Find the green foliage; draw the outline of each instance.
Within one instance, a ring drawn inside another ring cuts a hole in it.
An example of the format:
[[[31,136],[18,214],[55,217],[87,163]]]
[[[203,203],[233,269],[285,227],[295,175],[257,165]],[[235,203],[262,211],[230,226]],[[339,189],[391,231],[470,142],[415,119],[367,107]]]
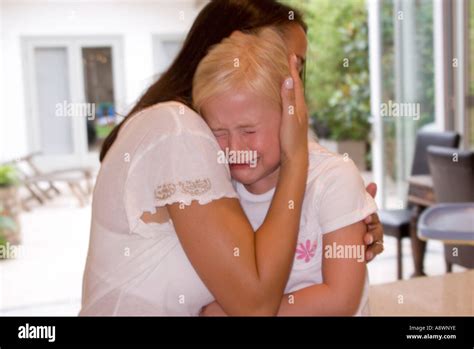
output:
[[[3,246],[7,246],[8,241],[7,236],[12,232],[17,233],[18,229],[18,227],[14,220],[10,217],[2,215],[2,212],[0,212],[0,247]]]
[[[10,230],[14,230],[17,228],[16,224],[12,218],[5,216],[0,215],[0,232],[7,229]]]
[[[17,233],[18,229],[17,225],[14,220],[5,213],[2,203],[0,201],[0,246],[6,246],[8,239],[8,235],[12,233]],[[18,176],[17,171],[15,167],[10,165],[2,165],[0,168],[0,188],[4,187],[3,188],[18,184]]]
[[[10,165],[4,165],[0,166],[0,187],[4,187],[14,185],[18,183],[18,176],[17,171],[15,167]]]
[[[323,129],[330,131],[328,137],[339,140],[346,139],[366,140],[370,129],[368,121],[370,114],[370,92],[368,68],[368,41],[367,14],[364,0],[343,0],[339,1],[319,0],[286,0],[284,2],[301,10],[308,25],[308,48],[305,86],[309,112],[315,121],[320,137]]]
[[[111,125],[100,125],[96,124],[94,127],[98,138],[101,139],[105,139],[112,130],[115,127]]]

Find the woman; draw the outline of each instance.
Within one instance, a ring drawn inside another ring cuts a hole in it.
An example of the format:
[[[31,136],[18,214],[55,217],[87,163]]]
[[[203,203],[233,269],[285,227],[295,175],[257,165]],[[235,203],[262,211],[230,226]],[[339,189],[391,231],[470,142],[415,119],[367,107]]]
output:
[[[254,233],[240,206],[230,181],[228,168],[216,162],[217,143],[202,119],[190,109],[192,81],[197,66],[210,47],[237,30],[246,30],[266,26],[285,27],[288,36],[295,35],[288,49],[298,54],[300,71],[304,62],[303,41],[305,46],[304,23],[295,11],[295,21],[288,21],[289,8],[270,0],[254,1],[225,1],[212,1],[205,7],[194,23],[180,53],[169,69],[142,97],[126,119],[107,139],[101,153],[102,164],[94,194],[91,238],[84,280],[82,315],[197,315],[202,307],[216,299],[228,315],[276,314],[291,266],[300,216],[307,170],[306,116],[303,96],[296,68],[283,89],[282,99],[288,104],[296,105],[296,118],[282,111],[281,154],[284,161],[272,205],[263,225]],[[376,225],[369,236],[368,240],[381,238],[380,225]],[[294,202],[293,210],[288,209],[288,201]],[[371,252],[378,253],[379,244]]]

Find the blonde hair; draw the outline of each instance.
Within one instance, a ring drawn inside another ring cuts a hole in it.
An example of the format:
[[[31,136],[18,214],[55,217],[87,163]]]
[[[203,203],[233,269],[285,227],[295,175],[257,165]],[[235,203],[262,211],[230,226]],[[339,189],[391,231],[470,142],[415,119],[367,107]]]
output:
[[[247,34],[237,31],[220,43],[212,47],[208,53],[201,61],[194,76],[192,96],[195,109],[200,113],[203,104],[210,98],[219,94],[231,91],[238,91],[245,90],[261,96],[265,96],[281,106],[281,86],[285,78],[289,76],[288,53],[286,46],[280,33],[277,29],[267,27],[252,34]]]

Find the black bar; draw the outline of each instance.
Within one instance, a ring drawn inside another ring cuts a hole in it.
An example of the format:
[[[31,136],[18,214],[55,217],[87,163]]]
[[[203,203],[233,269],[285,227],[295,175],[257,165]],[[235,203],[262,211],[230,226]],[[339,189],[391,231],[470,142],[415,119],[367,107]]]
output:
[[[289,348],[296,348],[296,343],[308,343],[315,348],[323,348],[330,344],[334,349],[344,345],[384,348],[388,347],[411,348],[429,347],[434,348],[474,348],[474,324],[473,317],[377,317],[345,318],[341,317],[309,318],[217,318],[153,317],[98,317],[92,318],[64,317],[2,317],[0,321],[0,349],[23,347],[68,347],[73,344],[84,345],[106,344],[108,348],[112,344],[129,345],[143,344],[158,348],[164,343],[172,342],[180,344],[189,342],[203,344],[218,343],[224,347],[228,344],[270,343],[287,344]],[[55,326],[54,341],[49,342],[48,338],[52,339],[52,332],[47,332],[45,327],[39,329],[31,326]],[[42,329],[44,338],[19,338],[20,331],[28,337],[41,334]],[[406,336],[421,336],[421,338],[410,338]],[[451,336],[451,338],[440,338],[436,336]]]

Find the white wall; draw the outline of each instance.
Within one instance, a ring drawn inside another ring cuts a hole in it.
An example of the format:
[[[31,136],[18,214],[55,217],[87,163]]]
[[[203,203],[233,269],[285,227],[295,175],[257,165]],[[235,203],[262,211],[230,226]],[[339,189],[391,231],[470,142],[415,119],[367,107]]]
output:
[[[3,13],[3,2],[4,1],[0,0],[0,160],[6,156],[5,153],[6,152],[4,143],[3,142],[6,133],[4,123],[5,113],[1,111],[5,110],[4,102],[4,79],[3,46],[4,48],[3,41],[4,36]]]
[[[194,0],[158,0],[154,1],[112,0],[79,1],[65,0],[48,1],[44,0],[0,0],[2,9],[1,19],[3,31],[3,39],[0,43],[0,101],[5,102],[0,108],[0,161],[21,155],[28,151],[24,82],[21,43],[21,37],[28,36],[118,35],[122,37],[124,50],[123,62],[125,101],[117,101],[121,104],[129,105],[134,102],[150,82],[154,73],[152,36],[158,34],[171,34],[186,33],[199,10]],[[2,82],[5,87],[2,92]]]

